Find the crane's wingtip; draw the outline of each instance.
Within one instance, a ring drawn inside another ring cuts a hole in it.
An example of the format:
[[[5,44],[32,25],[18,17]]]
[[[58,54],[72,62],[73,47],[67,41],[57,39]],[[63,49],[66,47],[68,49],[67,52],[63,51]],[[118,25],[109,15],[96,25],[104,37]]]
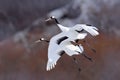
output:
[[[48,63],[46,69],[46,71],[49,71],[55,67],[56,63],[57,62],[51,62],[53,63],[49,62]]]

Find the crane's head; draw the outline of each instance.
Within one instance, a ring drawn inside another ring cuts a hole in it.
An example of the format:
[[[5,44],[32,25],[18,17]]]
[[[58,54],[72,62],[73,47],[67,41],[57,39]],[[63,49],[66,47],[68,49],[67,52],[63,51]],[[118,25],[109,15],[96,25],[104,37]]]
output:
[[[54,17],[56,16],[52,16],[45,20],[46,22],[51,21],[55,22],[55,23],[59,24],[58,20]]]
[[[38,40],[43,41],[45,40],[45,38],[41,38]]]
[[[45,40],[44,38],[40,38],[39,40],[35,41],[35,43],[38,43],[42,41],[46,41]]]
[[[56,19],[55,16],[51,16],[50,18],[52,19]]]

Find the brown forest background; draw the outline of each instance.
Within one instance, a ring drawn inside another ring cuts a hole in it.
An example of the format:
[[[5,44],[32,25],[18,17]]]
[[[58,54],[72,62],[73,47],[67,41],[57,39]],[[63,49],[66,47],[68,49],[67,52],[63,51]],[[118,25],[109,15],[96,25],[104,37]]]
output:
[[[120,0],[0,0],[0,80],[119,80],[120,78],[119,73],[120,75],[120,19]],[[74,25],[78,23],[84,23],[91,24],[99,28],[100,32],[100,35],[94,38],[90,36],[89,35],[86,39],[90,45],[96,49],[97,53],[93,53],[85,44],[83,44],[86,53],[94,59],[94,62],[91,62],[85,59],[84,57],[80,56],[75,56],[77,59],[82,70],[80,73],[77,71],[77,67],[69,56],[65,55],[59,60],[55,68],[55,69],[52,70],[48,72],[46,71],[47,55],[47,50],[48,44],[46,43],[40,43],[33,45],[32,44],[33,42],[41,37],[45,37],[45,38],[49,39],[56,34],[60,32],[59,28],[55,25],[51,24],[51,25],[46,24],[44,21],[47,17],[53,15],[55,15],[59,20],[61,24],[66,26],[70,26]]]

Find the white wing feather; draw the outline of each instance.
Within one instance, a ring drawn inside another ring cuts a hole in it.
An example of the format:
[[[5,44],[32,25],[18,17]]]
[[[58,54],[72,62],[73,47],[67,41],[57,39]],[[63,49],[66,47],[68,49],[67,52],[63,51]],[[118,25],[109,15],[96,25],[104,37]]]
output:
[[[99,33],[97,30],[99,30],[95,27],[89,26],[83,26],[83,29],[90,33],[92,36],[96,36],[100,34]]]
[[[46,70],[48,71],[54,68],[57,62],[60,57],[58,50],[57,52],[58,48],[58,45],[57,45],[55,40],[51,39],[49,44],[48,51],[48,59],[47,66]]]
[[[91,26],[81,25],[83,26],[79,25],[81,27],[86,31],[92,35],[92,36],[96,36],[100,34],[99,33],[98,30],[97,32],[98,28]]]
[[[54,68],[57,62],[57,61],[60,57],[60,56],[56,54],[56,56],[55,54],[53,59],[52,57],[50,58],[49,59],[47,63],[47,67],[46,70],[48,71]],[[51,58],[52,58],[52,59],[51,60]]]

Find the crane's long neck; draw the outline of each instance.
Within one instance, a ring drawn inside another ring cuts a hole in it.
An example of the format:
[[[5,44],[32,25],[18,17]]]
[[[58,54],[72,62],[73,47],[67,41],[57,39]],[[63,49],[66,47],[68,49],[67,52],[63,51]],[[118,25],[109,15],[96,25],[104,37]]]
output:
[[[70,29],[66,27],[65,27],[60,24],[56,18],[55,19],[54,18],[55,22],[62,32],[63,31],[68,31]]]
[[[60,24],[56,18],[55,20],[56,24]]]

